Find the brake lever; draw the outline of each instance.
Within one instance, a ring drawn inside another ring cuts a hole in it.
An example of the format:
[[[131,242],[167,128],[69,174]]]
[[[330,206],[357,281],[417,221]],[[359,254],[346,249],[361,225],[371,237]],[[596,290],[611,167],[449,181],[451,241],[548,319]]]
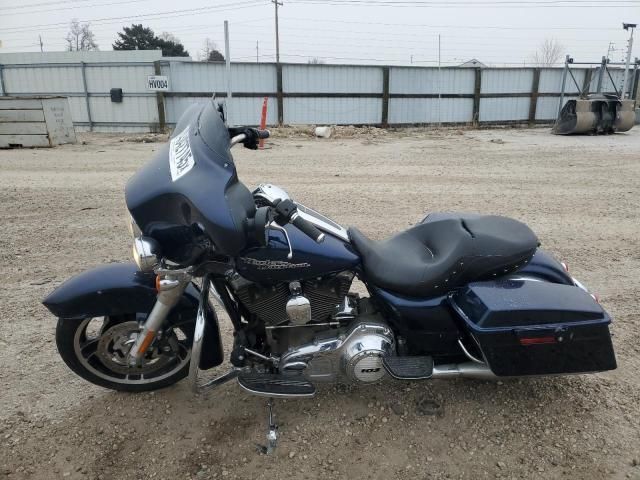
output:
[[[266,225],[267,227],[268,228],[280,231],[284,234],[287,244],[289,251],[289,252],[286,259],[291,260],[293,256],[291,241],[290,240],[287,232],[286,229],[272,220]]]

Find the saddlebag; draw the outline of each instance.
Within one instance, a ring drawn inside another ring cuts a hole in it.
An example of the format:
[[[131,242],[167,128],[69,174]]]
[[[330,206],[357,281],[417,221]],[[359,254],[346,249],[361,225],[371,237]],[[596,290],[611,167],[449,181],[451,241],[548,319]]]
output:
[[[451,304],[466,324],[470,336],[481,352],[493,373],[499,376],[540,375],[604,371],[617,368],[609,329],[610,317],[588,293],[578,287],[533,280],[497,280],[472,283],[449,297]]]

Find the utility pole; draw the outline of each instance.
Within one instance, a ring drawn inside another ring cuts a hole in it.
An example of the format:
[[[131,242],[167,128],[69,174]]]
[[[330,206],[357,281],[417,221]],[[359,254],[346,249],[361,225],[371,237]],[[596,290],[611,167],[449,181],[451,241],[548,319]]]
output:
[[[39,43],[41,51],[42,53],[43,51],[43,43],[41,35],[39,35]]]
[[[256,41],[256,63],[259,63],[259,41]]]
[[[610,53],[616,49],[614,49],[615,45],[614,42],[609,42],[609,44],[606,57],[609,59],[610,59]]]
[[[621,92],[621,100],[624,100],[628,81],[628,74],[631,56],[633,44],[633,34],[637,24],[631,24],[623,23],[624,30],[631,30],[630,36],[628,42],[627,54],[626,58],[624,75],[623,84]]]
[[[441,126],[441,96],[442,89],[441,66],[441,36],[442,35],[438,34],[438,125]]]
[[[230,53],[229,30],[228,22],[226,19],[224,22],[225,50],[226,72],[226,80],[227,94],[225,104],[226,102],[226,117],[228,125],[232,125],[230,115],[231,100],[232,96],[231,73]]]
[[[280,63],[279,46],[279,28],[278,11],[278,7],[283,5],[283,3],[277,0],[271,0],[273,4],[274,2],[275,8],[275,25],[276,47],[276,63],[278,64]]]

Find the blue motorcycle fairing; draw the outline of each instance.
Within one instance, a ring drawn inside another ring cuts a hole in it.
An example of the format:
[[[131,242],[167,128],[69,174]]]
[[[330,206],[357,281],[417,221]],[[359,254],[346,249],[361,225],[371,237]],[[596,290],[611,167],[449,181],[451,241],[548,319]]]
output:
[[[156,300],[155,274],[140,272],[134,263],[116,263],[101,266],[84,272],[64,282],[46,297],[43,302],[50,312],[62,320],[150,312]],[[203,352],[200,363],[200,368],[204,369],[219,365],[223,360],[223,353],[217,317],[214,310],[208,307],[205,317],[207,321],[205,325],[204,342],[207,347]],[[170,324],[175,325],[195,322],[199,301],[200,290],[191,282],[186,289],[178,304],[172,310],[167,320]]]
[[[164,257],[181,265],[195,264],[206,249],[208,244],[212,244],[218,254],[233,256],[243,249],[247,241],[247,222],[255,216],[255,206],[252,194],[238,179],[234,162],[230,152],[229,133],[212,101],[204,105],[197,104],[189,108],[182,116],[172,138],[176,143],[165,146],[128,181],[125,190],[127,207],[143,234],[155,238],[160,244]]]
[[[342,240],[330,234],[326,234],[325,239],[322,243],[317,243],[292,225],[284,225],[291,243],[293,254],[291,259],[287,258],[289,250],[285,236],[281,231],[268,229],[268,242],[266,246],[249,248],[241,253],[236,259],[236,269],[244,278],[258,283],[267,284],[285,281],[300,280],[342,271],[356,269],[360,263],[360,258],[350,243]]]

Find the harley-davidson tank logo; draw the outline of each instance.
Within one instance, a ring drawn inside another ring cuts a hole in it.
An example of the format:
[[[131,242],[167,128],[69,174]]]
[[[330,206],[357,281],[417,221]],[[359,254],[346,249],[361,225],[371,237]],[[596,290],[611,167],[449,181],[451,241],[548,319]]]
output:
[[[293,263],[285,261],[257,260],[252,258],[242,257],[239,259],[246,264],[256,267],[259,270],[279,270],[288,269],[307,268],[311,266],[309,263],[305,262],[297,263]]]

